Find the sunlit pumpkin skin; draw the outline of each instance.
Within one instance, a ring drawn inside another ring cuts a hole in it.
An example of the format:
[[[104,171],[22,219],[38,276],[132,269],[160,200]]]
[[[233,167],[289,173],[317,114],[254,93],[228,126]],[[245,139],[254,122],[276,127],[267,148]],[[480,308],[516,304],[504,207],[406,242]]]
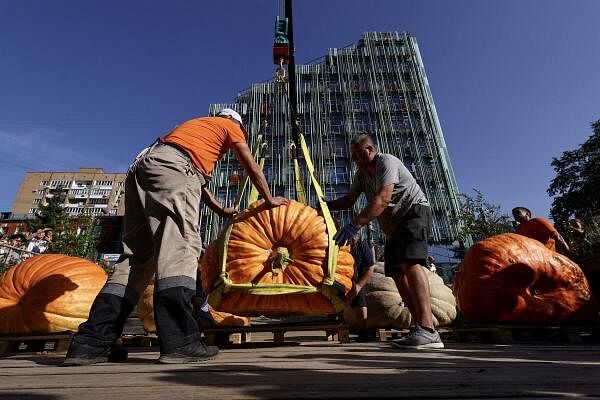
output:
[[[12,268],[0,277],[0,334],[48,333],[70,331],[77,331],[79,325],[87,319],[92,303],[107,279],[105,271],[97,265],[85,259],[58,254],[41,254],[28,259]]]
[[[378,261],[375,265],[375,271],[368,283],[364,287],[367,304],[367,314],[366,329],[384,328],[405,329],[411,325],[411,315],[402,298],[393,279],[389,277],[385,277],[383,263]],[[447,326],[452,324],[457,315],[456,301],[451,289],[445,285],[441,277],[427,269],[421,266],[429,282],[432,319],[435,327]],[[344,311],[344,320],[352,327],[358,327],[358,321],[353,310],[348,309]]]
[[[317,214],[316,210],[299,202],[293,201],[285,205],[266,210],[263,201],[259,200],[251,205],[248,209],[236,216],[227,245],[226,271],[233,284],[252,283],[273,283],[319,287],[326,277],[328,240],[324,218]],[[328,299],[319,293],[276,295],[254,295],[238,289],[232,289],[224,292],[220,303],[214,306],[223,311],[245,316],[303,314],[304,315],[321,315],[334,314],[335,310]],[[201,279],[205,292],[210,293],[221,270],[217,243],[213,242],[207,248],[201,263]],[[354,270],[354,261],[347,246],[340,248],[335,279],[342,286],[345,294],[351,289]],[[278,249],[284,249],[292,260],[284,269],[272,268],[273,257]]]
[[[457,275],[453,287],[460,311],[469,320],[484,321],[558,323],[566,320],[573,321],[589,321],[597,319],[598,305],[592,295],[587,281],[581,269],[567,257],[547,249],[541,242],[516,234],[508,233],[491,237],[474,244],[468,251]]]
[[[149,333],[154,333],[157,331],[154,319],[153,310],[153,297],[154,285],[150,284],[145,290],[139,300],[137,308],[138,318],[142,321],[145,331]],[[223,312],[217,311],[209,306],[209,310],[216,324],[216,325],[225,327],[230,326],[242,326],[249,325],[250,319],[246,317],[242,317]]]

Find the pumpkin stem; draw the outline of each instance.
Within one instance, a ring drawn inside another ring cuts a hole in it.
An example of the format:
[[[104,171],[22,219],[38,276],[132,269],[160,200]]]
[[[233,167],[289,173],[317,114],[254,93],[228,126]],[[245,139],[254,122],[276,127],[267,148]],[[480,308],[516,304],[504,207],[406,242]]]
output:
[[[277,247],[275,253],[272,257],[271,266],[273,275],[277,275],[281,272],[285,271],[285,269],[291,262],[292,264],[294,260],[289,257],[289,250],[285,247]]]

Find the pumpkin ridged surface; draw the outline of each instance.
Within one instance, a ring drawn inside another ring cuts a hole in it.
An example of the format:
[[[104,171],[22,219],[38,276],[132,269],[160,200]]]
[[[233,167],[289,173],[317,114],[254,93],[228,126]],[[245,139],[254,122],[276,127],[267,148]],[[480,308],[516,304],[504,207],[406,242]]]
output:
[[[367,329],[387,328],[400,329],[407,329],[411,324],[411,317],[410,312],[401,296],[393,279],[384,275],[384,264],[378,261],[375,265],[375,271],[368,283],[364,287],[368,311],[366,325]],[[447,326],[453,323],[457,315],[456,301],[451,289],[445,285],[441,277],[421,266],[429,282],[432,319],[435,327]],[[358,320],[353,310],[345,310],[344,314],[345,320],[350,326],[358,327]]]
[[[155,323],[153,312],[153,300],[154,284],[149,284],[140,297],[137,307],[138,318],[142,321],[145,331],[149,333],[155,333],[157,330]],[[218,326],[242,326],[249,325],[250,319],[215,310],[209,306],[209,311],[215,322]]]
[[[79,325],[87,319],[93,301],[105,283],[107,275],[99,266],[85,259],[58,254],[42,254],[31,258],[13,267],[0,277],[0,333],[47,333],[67,331],[76,331]]]
[[[298,285],[320,287],[327,275],[327,259],[328,241],[324,219],[312,208],[293,200],[287,205],[264,210],[263,201],[259,200],[237,216],[231,231],[227,247],[226,271],[233,284],[257,283]],[[319,293],[271,295],[256,295],[237,289],[232,289],[223,293],[218,309],[240,315],[275,315],[294,314],[317,315],[336,313],[328,298]],[[208,294],[213,289],[213,285],[221,271],[217,242],[213,242],[207,248],[201,263],[201,273],[203,288]],[[340,248],[335,276],[335,280],[343,286],[345,294],[351,289],[354,270],[354,261],[347,246]],[[272,273],[271,265],[272,257],[278,247],[286,248],[292,261],[282,272]]]
[[[587,281],[580,267],[565,256],[548,249],[540,242],[517,234],[507,233],[485,239],[473,245],[467,253],[455,280],[453,289],[460,309],[467,319],[483,321],[528,322],[552,322],[593,320],[597,319],[598,305],[592,295]]]

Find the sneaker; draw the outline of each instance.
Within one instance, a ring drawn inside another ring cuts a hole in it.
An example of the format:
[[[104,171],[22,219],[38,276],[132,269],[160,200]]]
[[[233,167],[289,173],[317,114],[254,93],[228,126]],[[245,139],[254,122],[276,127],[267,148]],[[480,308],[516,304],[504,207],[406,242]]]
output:
[[[123,346],[114,345],[105,347],[93,346],[72,341],[68,351],[66,357],[61,366],[81,366],[107,362],[123,362],[127,360],[128,352]]]
[[[392,346],[399,348],[430,349],[440,349],[445,347],[437,331],[430,332],[420,326],[413,326],[410,330],[407,336],[403,338],[394,340],[390,342]]]
[[[158,363],[167,364],[172,364],[195,363],[210,360],[215,358],[219,352],[218,346],[206,346],[201,340],[181,347],[170,353],[165,353],[161,354],[158,360]]]

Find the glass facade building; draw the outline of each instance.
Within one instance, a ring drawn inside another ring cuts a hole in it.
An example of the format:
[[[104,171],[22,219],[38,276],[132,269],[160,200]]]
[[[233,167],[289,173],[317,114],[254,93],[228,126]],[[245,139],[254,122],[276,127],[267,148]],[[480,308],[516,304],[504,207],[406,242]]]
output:
[[[349,146],[352,136],[361,133],[369,133],[375,138],[380,152],[393,154],[401,159],[414,176],[431,203],[433,215],[433,227],[430,238],[433,243],[448,244],[457,238],[458,189],[416,39],[408,33],[388,32],[365,32],[356,45],[344,48],[331,48],[323,58],[309,64],[296,66],[298,115],[301,131],[305,136],[318,178],[328,199],[337,198],[347,193],[355,168],[350,157]],[[256,83],[238,95],[233,104],[211,104],[209,114],[213,115],[224,107],[234,108],[242,115],[249,134],[248,141],[252,149],[261,146],[264,165],[263,170],[274,194],[296,199],[292,155],[293,150],[288,100],[287,84],[274,81]],[[239,188],[243,171],[230,151],[216,166],[210,188],[217,198],[226,205],[232,204]],[[222,220],[205,208],[202,213],[202,228],[204,241],[214,240],[221,228]],[[317,203],[305,170],[303,176],[310,206]],[[346,221],[350,214],[345,212],[333,215]],[[356,212],[366,203],[362,195],[361,202],[355,206]],[[241,206],[247,206],[247,191]],[[299,153],[300,165],[306,164]]]

